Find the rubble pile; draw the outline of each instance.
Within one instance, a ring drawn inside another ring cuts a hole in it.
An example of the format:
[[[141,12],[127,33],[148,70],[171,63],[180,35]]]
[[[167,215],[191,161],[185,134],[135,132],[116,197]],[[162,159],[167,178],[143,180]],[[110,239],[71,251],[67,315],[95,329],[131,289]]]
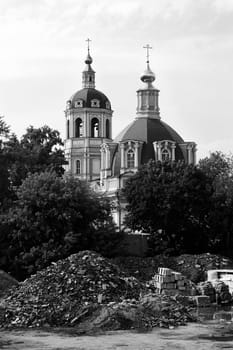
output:
[[[176,272],[168,268],[160,268],[162,267],[158,268],[158,273],[154,275],[150,284],[154,285],[154,286],[159,294],[172,295],[180,294],[185,295],[195,295],[196,293],[196,289],[193,283],[190,281],[184,276],[179,272]]]
[[[119,302],[125,299],[139,298],[140,294],[143,289],[143,285],[133,277],[127,277],[120,269],[98,254],[90,251],[84,251],[77,254],[74,254],[67,258],[51,264],[50,266],[34,275],[30,278],[19,284],[19,286],[9,291],[2,304],[5,308],[5,312],[3,325],[22,327],[28,326],[33,327],[37,327],[45,325],[60,326],[72,326],[79,322],[81,317],[91,312],[102,303]]]

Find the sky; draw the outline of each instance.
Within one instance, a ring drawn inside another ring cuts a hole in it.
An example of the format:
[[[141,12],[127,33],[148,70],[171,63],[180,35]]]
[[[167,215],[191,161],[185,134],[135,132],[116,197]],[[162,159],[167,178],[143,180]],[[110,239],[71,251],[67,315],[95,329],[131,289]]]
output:
[[[63,138],[65,137],[65,120],[64,111],[66,102],[74,93],[82,88],[81,78],[87,51],[87,38],[91,38],[90,49],[93,60],[92,66],[96,73],[96,88],[107,95],[114,111],[113,118],[113,133],[114,137],[136,117],[136,90],[141,87],[140,77],[146,66],[146,51],[142,47],[149,43],[153,48],[150,53],[150,65],[156,76],[155,87],[160,90],[160,107],[162,120],[171,126],[187,141],[197,142],[198,158],[203,158],[213,151],[233,152],[233,0],[62,0],[0,0],[0,113],[11,127],[12,132],[21,137],[29,126],[39,127],[46,125],[58,130]]]

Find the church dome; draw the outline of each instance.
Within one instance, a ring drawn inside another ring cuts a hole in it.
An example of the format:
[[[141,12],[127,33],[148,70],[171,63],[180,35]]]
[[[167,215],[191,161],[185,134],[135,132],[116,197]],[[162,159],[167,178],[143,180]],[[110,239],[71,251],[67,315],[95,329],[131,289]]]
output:
[[[125,128],[120,133],[113,142],[118,143],[122,141],[128,141],[132,140],[144,142],[142,149],[141,160],[142,165],[146,163],[151,159],[155,159],[155,156],[153,142],[166,140],[171,141],[176,143],[176,159],[183,159],[183,155],[179,145],[180,144],[184,143],[184,141],[180,135],[172,128],[169,125],[158,119],[146,118],[137,118]]]
[[[75,108],[77,107],[79,102],[82,101],[81,105],[79,105],[80,107],[87,108],[96,108],[96,107],[104,109],[111,109],[111,105],[109,100],[106,96],[106,95],[99,91],[94,88],[83,88],[83,89],[76,92],[70,99],[71,104],[71,108]]]

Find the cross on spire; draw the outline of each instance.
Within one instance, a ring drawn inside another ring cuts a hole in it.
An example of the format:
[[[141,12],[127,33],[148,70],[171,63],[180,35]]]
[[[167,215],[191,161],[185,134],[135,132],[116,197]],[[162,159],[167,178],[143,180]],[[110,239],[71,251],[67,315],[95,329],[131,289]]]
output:
[[[90,46],[89,48],[91,40],[89,38],[87,39],[86,40],[88,44],[88,54],[89,52]]]
[[[146,49],[147,49],[147,63],[149,63],[149,50],[153,48],[148,44],[145,46],[142,47]]]

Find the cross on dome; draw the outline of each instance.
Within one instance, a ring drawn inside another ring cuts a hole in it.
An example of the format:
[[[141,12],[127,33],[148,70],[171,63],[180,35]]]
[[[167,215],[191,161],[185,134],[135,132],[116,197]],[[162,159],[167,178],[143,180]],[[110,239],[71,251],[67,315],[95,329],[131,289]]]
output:
[[[144,45],[143,48],[147,49],[147,61],[145,62],[149,63],[149,50],[152,49],[152,45],[151,47],[148,43],[145,47]]]
[[[90,65],[93,61],[91,56],[90,55],[90,44],[91,40],[88,38],[87,40],[86,38],[88,52],[87,57],[85,61],[86,64]]]
[[[88,47],[88,52],[89,54],[90,46],[91,39],[87,38],[86,40]]]

